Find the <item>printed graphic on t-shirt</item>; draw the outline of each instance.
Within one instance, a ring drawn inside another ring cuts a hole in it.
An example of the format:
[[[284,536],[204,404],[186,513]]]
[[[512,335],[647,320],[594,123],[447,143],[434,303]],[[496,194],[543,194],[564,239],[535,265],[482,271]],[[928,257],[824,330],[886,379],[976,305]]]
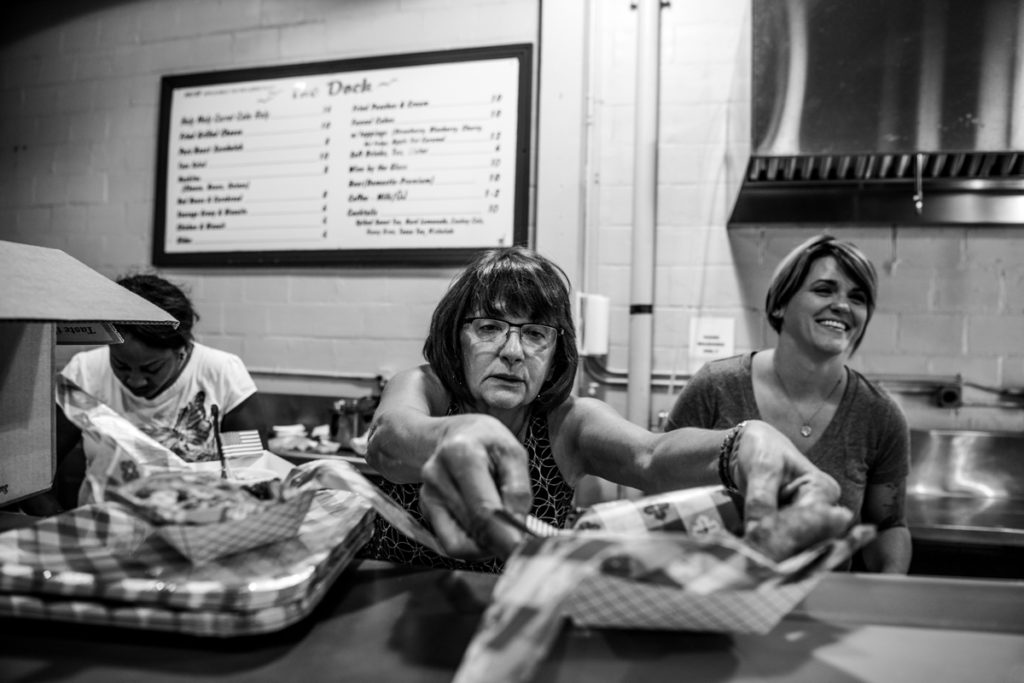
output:
[[[185,460],[192,462],[214,460],[218,458],[213,434],[213,422],[206,412],[205,400],[206,396],[205,391],[199,390],[192,401],[179,411],[175,424],[150,424],[142,426],[143,431],[167,448]]]

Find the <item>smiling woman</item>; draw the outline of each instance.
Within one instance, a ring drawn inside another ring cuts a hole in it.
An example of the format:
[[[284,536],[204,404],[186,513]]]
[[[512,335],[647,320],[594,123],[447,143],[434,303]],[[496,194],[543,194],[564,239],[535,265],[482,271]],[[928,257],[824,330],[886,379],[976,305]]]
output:
[[[863,339],[876,305],[877,276],[873,265],[855,245],[821,234],[796,247],[777,267],[766,297],[765,309],[770,326],[779,334],[776,348],[707,363],[694,376],[677,399],[667,421],[667,429],[694,426],[720,428],[748,419],[763,419],[787,435],[810,460],[841,483],[840,503],[855,513],[855,520],[877,525],[880,536],[862,554],[868,570],[905,573],[910,565],[911,543],[904,512],[909,460],[909,429],[900,408],[882,390],[845,364]]]

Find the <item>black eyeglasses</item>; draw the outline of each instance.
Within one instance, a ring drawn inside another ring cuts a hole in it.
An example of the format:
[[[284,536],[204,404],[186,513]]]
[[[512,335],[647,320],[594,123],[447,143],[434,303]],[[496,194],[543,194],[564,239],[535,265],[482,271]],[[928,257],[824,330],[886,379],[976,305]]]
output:
[[[469,325],[471,333],[476,341],[487,344],[504,344],[513,328],[519,330],[520,342],[524,349],[534,352],[540,352],[548,349],[554,344],[561,333],[560,329],[546,324],[532,323],[514,324],[501,319],[482,317],[472,317],[463,319],[464,323]]]

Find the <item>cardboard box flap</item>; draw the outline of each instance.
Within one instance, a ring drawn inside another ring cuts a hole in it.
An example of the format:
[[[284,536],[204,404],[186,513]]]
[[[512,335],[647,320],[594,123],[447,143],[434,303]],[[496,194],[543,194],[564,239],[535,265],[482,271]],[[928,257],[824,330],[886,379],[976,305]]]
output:
[[[4,241],[0,241],[0,290],[4,293],[0,300],[0,319],[27,321],[105,321],[129,323],[156,323],[177,325],[177,321],[162,309],[118,285],[113,281],[60,250]]]

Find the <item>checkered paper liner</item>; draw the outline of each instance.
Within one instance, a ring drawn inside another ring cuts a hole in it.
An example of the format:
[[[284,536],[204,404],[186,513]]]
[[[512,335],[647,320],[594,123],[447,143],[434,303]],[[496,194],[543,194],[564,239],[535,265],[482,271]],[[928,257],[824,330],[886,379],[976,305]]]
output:
[[[749,547],[733,533],[739,529],[739,514],[730,495],[719,487],[705,487],[604,504],[580,516],[577,529],[556,529],[530,516],[524,524],[533,532],[510,556],[479,627],[453,680],[457,683],[473,683],[483,680],[527,682],[550,648],[566,617],[583,626],[712,631],[731,633],[765,633],[775,626],[825,575],[874,538],[875,528],[864,524],[853,528],[844,537],[825,541],[777,564]],[[435,537],[347,462],[313,461],[293,470],[288,482],[351,490],[366,498],[377,512],[410,537],[435,549],[440,547]]]
[[[195,565],[201,565],[221,557],[286,539],[296,534],[309,508],[314,493],[313,489],[299,490],[294,487],[283,489],[279,498],[272,500],[259,500],[238,489],[235,482],[220,479],[217,473],[159,473],[105,492],[108,500],[122,504],[137,515],[151,522],[156,533]],[[245,498],[246,507],[244,517],[232,519],[229,514],[240,509],[237,504],[222,500],[219,506],[189,509],[152,507],[148,500],[137,495],[140,486],[152,488],[158,482],[165,479],[175,486],[188,481],[190,477],[203,486],[213,484]],[[210,516],[218,516],[221,521],[209,522]],[[202,517],[204,523],[197,523],[196,517]]]
[[[155,532],[194,564],[201,565],[220,557],[287,539],[295,535],[310,506],[314,492],[308,489],[290,499],[268,506],[261,511],[247,516],[240,520],[201,525],[179,524],[158,525]]]
[[[587,577],[573,594],[565,611],[580,626],[602,628],[626,628],[650,630],[678,630],[738,633],[767,633],[808,594],[824,575],[819,573],[796,583],[759,590],[746,590],[696,595],[675,589],[597,574]]]
[[[731,633],[767,633],[813,589],[829,569],[838,566],[875,537],[874,526],[857,525],[842,538],[825,541],[777,564],[751,548],[733,533],[738,514],[724,499],[728,494],[711,488],[678,491],[649,498],[615,501],[579,518],[585,528],[527,539],[508,559],[489,606],[456,674],[454,683],[467,683],[481,680],[528,681],[551,647],[566,616],[582,627],[689,630]],[[683,533],[664,530],[683,526]]]
[[[612,535],[603,532],[560,535],[528,539],[510,557],[494,591],[493,598],[453,680],[457,683],[494,680],[522,683],[529,680],[555,640],[566,615],[579,625],[602,627],[766,633],[817,585],[826,572],[874,537],[874,527],[858,525],[845,538],[828,541],[777,564],[746,548],[739,539],[725,535],[696,540],[681,534],[654,533],[647,536]],[[679,566],[700,569],[700,591],[692,591],[693,584],[680,585],[673,579]]]
[[[90,504],[26,527],[0,534],[0,615],[122,626],[222,637],[270,632],[295,623],[310,612],[357,551],[372,535],[374,515],[369,505],[357,496],[342,491],[317,491],[297,534],[289,539],[225,557],[197,568],[153,532],[150,525],[117,503]]]
[[[548,594],[557,583],[546,581],[566,567],[573,569],[564,613],[583,625],[620,627],[689,629],[730,632],[766,632],[818,583],[826,571],[840,564],[874,537],[874,527],[860,524],[843,537],[823,542],[777,564],[749,547],[734,535],[742,527],[735,500],[722,487],[710,486],[679,490],[633,500],[622,500],[594,505],[580,516],[572,530],[557,529],[531,516],[525,524],[537,537],[526,541],[508,560],[499,587],[508,586],[505,596]],[[440,551],[440,545],[434,536],[347,462],[320,460],[295,467],[286,484],[310,484],[352,491],[365,498],[380,514],[414,540]],[[537,586],[517,587],[517,573],[529,575],[536,566]],[[703,618],[671,616],[681,605],[706,614]],[[616,591],[616,599],[603,599],[604,591]],[[622,567],[630,569],[631,576],[624,579]],[[661,613],[649,606],[657,601]]]
[[[662,555],[655,570],[642,577],[624,577],[616,575],[614,562],[604,561],[595,573],[590,571],[567,599],[564,612],[580,626],[759,634],[767,633],[817,585],[829,570],[846,561],[856,550],[869,542],[875,535],[874,527],[863,525],[851,529],[846,536],[820,544],[781,563],[770,562],[729,537],[697,539],[689,538],[666,538],[659,541],[677,548],[681,556]],[[679,564],[702,565],[698,575],[685,576],[679,569]]]

